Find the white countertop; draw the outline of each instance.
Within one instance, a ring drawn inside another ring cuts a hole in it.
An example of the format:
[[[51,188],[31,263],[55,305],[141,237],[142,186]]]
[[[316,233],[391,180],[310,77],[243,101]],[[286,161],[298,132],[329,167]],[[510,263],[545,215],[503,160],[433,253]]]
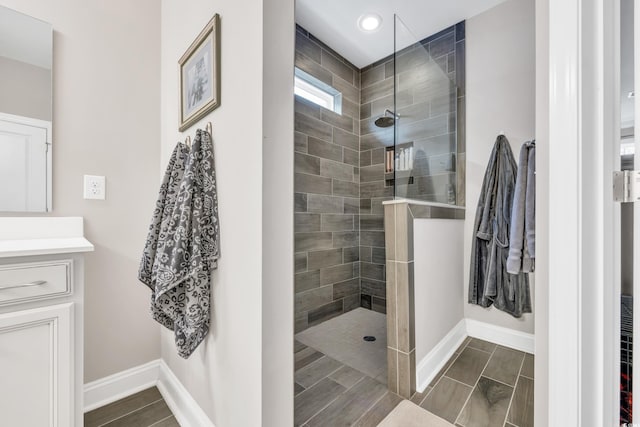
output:
[[[0,258],[24,256],[87,252],[94,251],[94,246],[83,236],[83,217],[0,217]]]

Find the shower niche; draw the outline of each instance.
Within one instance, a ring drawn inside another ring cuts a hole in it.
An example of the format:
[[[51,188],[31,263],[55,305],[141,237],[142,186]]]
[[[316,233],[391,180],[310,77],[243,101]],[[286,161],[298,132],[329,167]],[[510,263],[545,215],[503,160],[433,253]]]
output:
[[[413,171],[415,158],[413,142],[406,142],[408,143],[397,144],[391,147],[386,147],[385,152],[385,186],[390,187],[395,187],[396,183],[399,185],[414,185],[414,180]]]

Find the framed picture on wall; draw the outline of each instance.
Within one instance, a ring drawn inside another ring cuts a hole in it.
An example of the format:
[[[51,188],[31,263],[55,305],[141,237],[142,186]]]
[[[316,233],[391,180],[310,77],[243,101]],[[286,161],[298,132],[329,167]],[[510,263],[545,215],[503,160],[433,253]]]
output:
[[[209,22],[179,60],[180,76],[180,97],[181,101],[179,130],[183,131],[220,105],[220,19],[217,13]]]

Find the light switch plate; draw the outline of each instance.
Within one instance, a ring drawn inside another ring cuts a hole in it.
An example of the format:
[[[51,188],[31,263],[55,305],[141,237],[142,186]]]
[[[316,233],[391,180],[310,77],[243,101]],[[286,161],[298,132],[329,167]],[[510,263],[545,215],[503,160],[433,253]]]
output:
[[[102,176],[84,175],[84,199],[88,199],[105,200],[106,188],[106,178]]]

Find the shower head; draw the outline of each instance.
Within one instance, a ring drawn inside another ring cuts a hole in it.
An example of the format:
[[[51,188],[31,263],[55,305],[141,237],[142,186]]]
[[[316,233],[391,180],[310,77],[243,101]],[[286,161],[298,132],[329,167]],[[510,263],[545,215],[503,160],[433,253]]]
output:
[[[398,117],[393,112],[388,109],[384,111],[384,115],[375,120],[374,124],[378,127],[383,128],[392,127],[395,123],[395,121]]]

